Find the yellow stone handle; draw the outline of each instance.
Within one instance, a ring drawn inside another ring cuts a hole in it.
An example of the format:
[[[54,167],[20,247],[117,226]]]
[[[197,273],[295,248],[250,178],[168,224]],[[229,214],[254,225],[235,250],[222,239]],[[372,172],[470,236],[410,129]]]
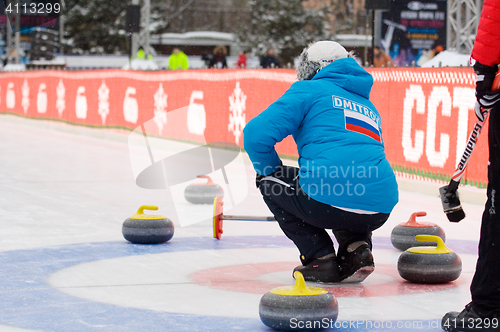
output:
[[[296,271],[295,270],[294,275],[296,282],[294,286],[294,290],[300,292],[307,292],[308,290],[308,288],[305,282],[305,280],[301,272],[300,271]]]
[[[426,235],[420,234],[422,235],[416,235],[415,238],[417,241],[428,242],[434,242],[437,244],[436,248],[429,249],[432,247],[414,247],[407,249],[407,251],[417,253],[430,253],[437,254],[452,253],[453,251],[447,247],[446,246],[443,241],[439,236],[431,235]]]
[[[136,215],[142,215],[144,214],[144,210],[158,210],[158,208],[157,206],[149,205],[144,205],[140,207],[137,212]]]
[[[294,287],[288,286],[278,287],[271,290],[270,292],[277,295],[290,296],[313,296],[327,294],[328,292],[327,290],[317,287],[310,287],[306,285],[303,275],[300,271],[295,271],[294,274],[295,279],[296,279]]]
[[[437,247],[440,248],[446,247],[442,239],[438,236],[433,235],[419,234],[421,235],[416,235],[415,238],[417,241],[428,242],[435,242],[437,243]]]

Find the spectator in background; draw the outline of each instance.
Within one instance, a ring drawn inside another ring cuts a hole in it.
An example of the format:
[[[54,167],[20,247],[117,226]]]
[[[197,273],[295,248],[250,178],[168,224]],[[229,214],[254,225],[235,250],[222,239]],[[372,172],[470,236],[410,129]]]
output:
[[[238,62],[237,60],[236,67],[239,68],[247,68],[247,59],[250,55],[251,51],[250,49],[246,49],[241,53],[239,53]]]
[[[216,47],[215,47],[213,51],[213,57],[210,62],[209,67],[210,68],[227,68],[227,60],[226,62],[227,49],[225,46],[221,45]]]
[[[210,65],[214,56],[211,52],[205,51],[204,51],[201,57],[201,58],[204,62],[206,67],[209,68],[210,68]]]
[[[434,56],[435,56],[444,51],[444,47],[441,45],[437,45],[434,50],[434,54],[435,52]]]
[[[264,54],[261,58],[260,64],[262,68],[281,68],[281,66],[279,61],[276,56],[273,48],[269,48]]]
[[[189,63],[187,55],[182,51],[179,48],[175,47],[172,52],[168,60],[168,64],[171,69],[174,70],[181,69],[185,70],[188,69]]]
[[[390,56],[383,51],[380,47],[376,46],[374,48],[373,55],[374,53],[373,62],[374,67],[393,67],[394,65],[392,60]]]
[[[141,47],[140,47],[137,52],[136,58],[140,60],[144,60],[145,58],[145,53],[143,48]]]
[[[141,47],[139,47],[136,57],[137,59],[142,60],[146,60],[146,54],[143,48]],[[148,54],[148,60],[152,60],[152,53]]]

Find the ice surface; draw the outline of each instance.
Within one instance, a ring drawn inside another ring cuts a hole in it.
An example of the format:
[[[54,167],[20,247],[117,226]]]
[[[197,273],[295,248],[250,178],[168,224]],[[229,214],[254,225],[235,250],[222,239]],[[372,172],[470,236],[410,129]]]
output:
[[[128,132],[92,129],[53,122],[26,119],[9,115],[0,115],[0,266],[0,331],[140,331],[220,331],[224,330],[267,331],[258,318],[258,302],[266,287],[293,284],[291,269],[299,263],[297,250],[274,222],[249,222],[225,221],[222,240],[212,239],[211,206],[197,207],[207,218],[182,228],[177,221],[174,237],[168,243],[156,246],[132,245],[124,240],[121,231],[122,222],[145,204],[159,206],[157,213],[169,217],[174,207],[168,191],[142,189],[136,185],[128,153]],[[443,212],[437,190],[439,184],[427,184],[427,193],[400,191],[400,201],[386,224],[374,233],[375,272],[362,284],[334,286],[327,288],[339,297],[339,321],[376,321],[397,323],[406,320],[423,324],[421,331],[441,331],[436,323],[448,310],[461,310],[470,299],[469,285],[474,271],[482,205],[462,202],[467,218],[456,224],[449,222]],[[426,211],[428,215],[419,220],[437,223],[446,231],[447,245],[462,257],[463,273],[457,281],[447,287],[439,288],[409,285],[398,276],[396,265],[400,252],[390,246],[390,234],[393,228],[417,211]],[[249,192],[242,204],[223,212],[236,215],[271,215],[253,183],[254,173],[248,160],[244,154]],[[390,329],[344,328],[338,331],[389,331]],[[403,326],[397,331],[413,331]],[[476,190],[476,195],[484,195],[484,191]],[[387,294],[376,293],[387,288]]]

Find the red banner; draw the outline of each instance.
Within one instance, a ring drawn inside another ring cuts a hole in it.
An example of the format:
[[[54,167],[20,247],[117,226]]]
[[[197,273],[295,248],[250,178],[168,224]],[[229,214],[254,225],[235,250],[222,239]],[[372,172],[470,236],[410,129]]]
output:
[[[392,69],[370,69],[375,81],[370,98],[382,115],[383,133],[388,159],[396,171],[405,174],[411,174],[421,178],[447,181],[458,163],[465,149],[468,137],[476,122],[474,110],[475,98],[475,75],[472,69],[448,68],[425,69],[421,68],[394,68]],[[465,182],[484,187],[487,181],[487,125],[475,148],[464,176]]]
[[[153,118],[159,136],[194,142],[235,142],[242,146],[242,130],[246,123],[282,95],[297,78],[294,70],[275,69],[247,70],[214,70],[139,72],[116,70],[80,71],[37,71],[0,74],[0,112],[11,113],[31,117],[58,120],[81,125],[134,129]],[[389,69],[369,69],[375,80],[371,96],[382,117],[383,136],[389,161],[398,173],[430,179],[447,180],[452,173],[465,148],[467,138],[475,123],[475,115],[473,110],[475,75],[471,69],[451,69],[393,68]],[[482,186],[487,182],[487,138],[482,136],[473,154],[464,178],[470,183]],[[293,139],[289,137],[278,145],[278,153],[288,156],[298,156]]]

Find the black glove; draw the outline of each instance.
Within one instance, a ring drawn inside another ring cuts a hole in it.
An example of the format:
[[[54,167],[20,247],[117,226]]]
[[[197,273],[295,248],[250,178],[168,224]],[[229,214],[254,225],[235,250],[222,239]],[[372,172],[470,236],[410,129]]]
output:
[[[479,121],[484,122],[485,118],[485,116],[488,112],[488,110],[485,111],[485,108],[481,107],[481,105],[476,100],[474,111],[475,109],[475,113]]]
[[[476,88],[476,98],[480,105],[485,108],[490,109],[497,104],[500,100],[500,91],[490,91],[498,69],[498,65],[490,66],[484,65],[476,61],[474,65],[474,70],[477,75]],[[477,110],[475,114],[478,114]]]
[[[266,176],[262,175],[256,174],[256,179],[255,181],[257,190],[260,186],[260,183],[262,179],[263,178]]]
[[[484,94],[480,101],[480,104],[486,109],[491,109],[499,105],[500,103],[500,89],[496,89],[498,90],[488,92]]]
[[[256,187],[258,188],[260,187],[260,183],[263,178],[269,176],[281,176],[282,168],[283,164],[282,160],[281,163],[277,170],[273,173],[268,175],[262,175],[256,174]]]

